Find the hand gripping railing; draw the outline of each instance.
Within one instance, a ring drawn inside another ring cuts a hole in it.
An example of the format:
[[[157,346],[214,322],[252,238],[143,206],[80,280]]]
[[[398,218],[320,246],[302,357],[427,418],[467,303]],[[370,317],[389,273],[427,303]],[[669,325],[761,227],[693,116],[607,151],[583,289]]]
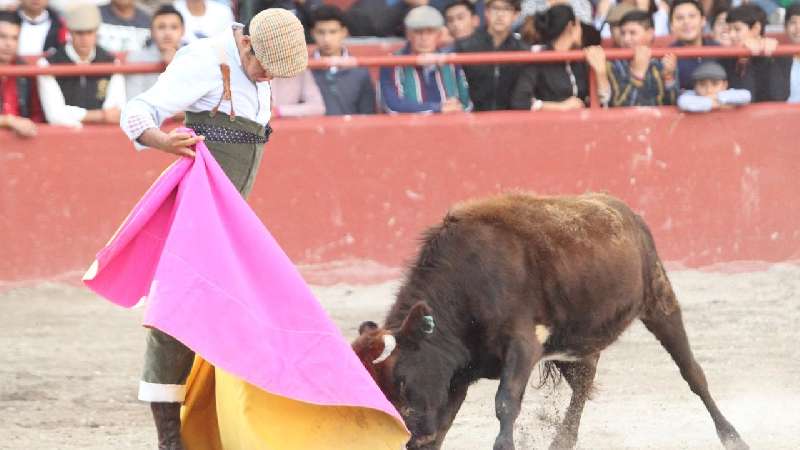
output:
[[[421,55],[355,56],[313,59],[309,61],[309,69],[320,69],[333,66],[346,67],[372,67],[447,64],[474,65],[485,64],[508,64],[547,63],[586,60],[582,50],[560,52],[552,51],[530,52],[518,51],[510,52],[462,53],[441,53]],[[157,73],[163,71],[165,66],[160,63],[100,63],[87,65],[63,64],[55,64],[44,67],[32,65],[10,65],[0,66],[0,76],[27,76],[46,75],[67,76],[145,73]],[[652,57],[657,58],[670,53],[679,58],[706,57],[733,58],[755,56],[746,48],[718,47],[652,47]],[[607,60],[632,59],[633,49],[605,49]],[[784,56],[800,54],[800,45],[779,45],[771,56]],[[592,107],[598,107],[596,80],[593,74],[590,78],[590,98]]]

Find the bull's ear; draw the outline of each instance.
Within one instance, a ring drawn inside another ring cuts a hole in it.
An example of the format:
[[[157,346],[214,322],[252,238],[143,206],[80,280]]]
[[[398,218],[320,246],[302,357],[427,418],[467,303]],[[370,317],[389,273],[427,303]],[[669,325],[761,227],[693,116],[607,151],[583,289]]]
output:
[[[379,328],[377,324],[375,322],[371,321],[366,321],[361,323],[358,329],[359,336],[365,333],[366,332],[377,330]]]
[[[434,332],[435,327],[435,323],[432,310],[428,304],[423,301],[419,301],[412,307],[402,325],[399,334],[403,338],[413,342],[419,342]]]

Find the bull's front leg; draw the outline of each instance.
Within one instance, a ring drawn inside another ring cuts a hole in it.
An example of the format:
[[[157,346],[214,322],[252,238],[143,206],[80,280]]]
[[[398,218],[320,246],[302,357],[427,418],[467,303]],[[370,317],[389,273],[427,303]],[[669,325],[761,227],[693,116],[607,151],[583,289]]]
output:
[[[541,358],[543,350],[540,343],[532,336],[517,336],[510,342],[504,356],[504,364],[501,374],[499,387],[496,396],[496,415],[500,422],[500,431],[495,441],[494,450],[514,450],[513,430],[514,424],[520,412],[523,395],[533,368],[536,363]]]

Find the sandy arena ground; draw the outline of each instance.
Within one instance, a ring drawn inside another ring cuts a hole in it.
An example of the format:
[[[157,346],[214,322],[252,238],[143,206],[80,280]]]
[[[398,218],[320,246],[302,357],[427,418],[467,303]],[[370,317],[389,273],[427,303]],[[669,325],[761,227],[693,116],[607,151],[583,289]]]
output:
[[[41,284],[34,287],[19,288],[0,293],[0,449],[152,449],[155,438],[148,409],[135,398],[144,340],[139,323],[141,311],[123,311],[79,287],[57,284]],[[778,264],[764,271],[730,274],[683,271],[671,272],[695,353],[704,369],[717,403],[753,449],[800,449],[800,267]],[[670,358],[638,322],[601,357],[597,381],[599,390],[584,412],[578,447],[582,449],[721,449],[706,410],[683,382]],[[315,289],[318,297],[349,339],[361,321],[369,318],[379,322],[391,301],[397,282],[368,286],[335,286]],[[490,449],[498,428],[493,405],[496,381],[484,381],[474,385],[444,445],[447,450]],[[554,390],[535,390],[535,373],[516,429],[517,449],[546,448],[568,403],[569,389],[565,382]]]

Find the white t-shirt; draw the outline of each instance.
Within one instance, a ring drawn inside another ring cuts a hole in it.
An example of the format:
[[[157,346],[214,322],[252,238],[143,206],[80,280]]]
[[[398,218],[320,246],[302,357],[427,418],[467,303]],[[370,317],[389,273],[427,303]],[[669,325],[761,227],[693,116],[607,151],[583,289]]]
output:
[[[188,43],[198,39],[212,36],[229,29],[234,21],[234,17],[231,9],[217,2],[205,0],[205,6],[206,8],[204,16],[194,16],[189,12],[185,0],[176,0],[173,6],[180,12],[184,19],[185,25],[185,32],[183,40]]]
[[[22,56],[37,56],[43,53],[46,37],[52,24],[49,13],[45,9],[39,17],[33,18],[23,18],[19,37],[19,41],[17,53]]]

